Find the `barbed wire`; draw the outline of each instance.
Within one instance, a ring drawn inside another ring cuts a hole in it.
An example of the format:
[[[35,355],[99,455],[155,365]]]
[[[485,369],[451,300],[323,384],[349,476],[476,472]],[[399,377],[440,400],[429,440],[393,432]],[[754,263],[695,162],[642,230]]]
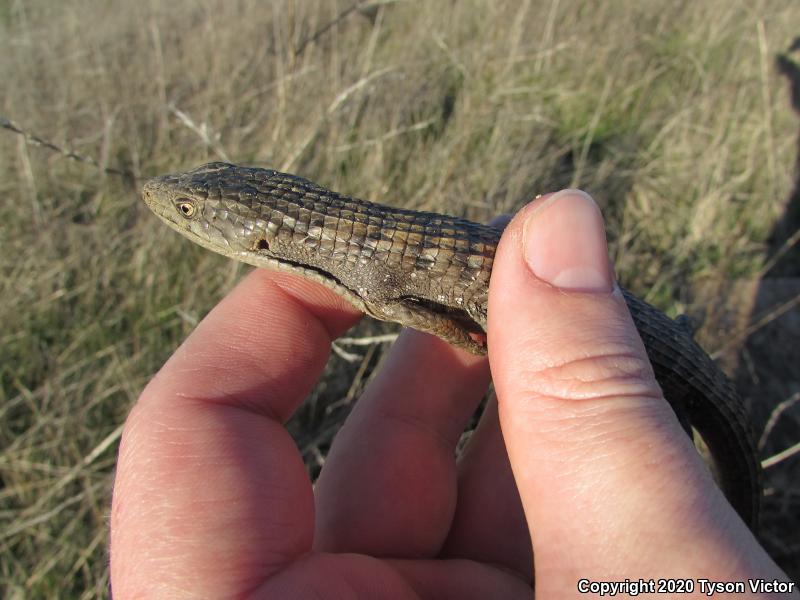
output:
[[[97,160],[88,156],[78,153],[71,149],[62,147],[40,136],[25,129],[13,121],[0,114],[0,127],[23,137],[28,144],[45,148],[61,155],[68,159],[90,165],[109,174],[116,175],[133,181],[137,180],[135,174],[131,171],[126,169],[102,166]]]
[[[297,57],[302,54],[307,46],[317,41],[334,27],[355,12],[364,12],[376,9],[384,5],[393,4],[401,0],[358,0],[342,11],[330,21],[318,29],[311,35],[304,38],[299,42],[293,54]]]

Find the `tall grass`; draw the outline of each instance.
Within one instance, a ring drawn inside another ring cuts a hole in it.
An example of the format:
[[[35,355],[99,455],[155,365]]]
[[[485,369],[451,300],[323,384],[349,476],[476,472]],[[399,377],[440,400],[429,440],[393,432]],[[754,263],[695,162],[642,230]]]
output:
[[[318,37],[313,36],[351,4],[344,1],[225,0],[20,2],[0,1],[0,112],[46,138],[133,174],[128,180],[25,143],[22,138],[0,130],[0,447],[0,584],[11,597],[98,597],[106,595],[107,511],[119,427],[144,384],[198,321],[246,270],[166,233],[137,198],[136,185],[149,176],[215,159],[270,166],[299,173],[339,191],[397,205],[443,211],[481,220],[516,208],[537,193],[575,185],[589,190],[605,208],[617,269],[624,284],[674,315],[719,282],[755,277],[762,263],[766,238],[791,189],[796,127],[784,87],[771,65],[775,53],[788,45],[800,20],[800,6],[792,0],[768,2],[644,2],[437,0],[374,3],[345,17]],[[381,350],[372,348],[358,366],[333,357],[323,380],[292,426],[312,468],[340,421],[341,407],[354,398]],[[711,350],[732,333],[712,318],[698,335]],[[748,297],[731,297],[729,303],[751,302]]]

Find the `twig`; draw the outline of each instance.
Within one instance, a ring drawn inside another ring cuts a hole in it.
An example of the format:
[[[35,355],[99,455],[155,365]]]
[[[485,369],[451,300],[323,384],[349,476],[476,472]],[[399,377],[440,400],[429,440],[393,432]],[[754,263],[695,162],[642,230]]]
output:
[[[63,148],[54,143],[44,139],[39,136],[24,129],[14,122],[0,114],[0,127],[22,136],[28,144],[46,148],[63,156],[69,159],[91,165],[107,173],[120,176],[135,181],[136,177],[132,171],[125,169],[120,169],[109,167],[104,167],[96,160],[90,157],[79,154],[72,150]]]
[[[307,45],[316,41],[333,27],[346,18],[355,11],[368,3],[368,1],[362,0],[354,3],[343,11],[332,20],[323,26],[310,36],[303,39],[298,45],[294,53],[298,57],[305,49]]]
[[[723,354],[733,345],[748,337],[757,331],[761,329],[793,308],[800,304],[800,293],[793,298],[769,312],[747,328],[732,337],[728,342],[711,354],[711,358],[716,360]]]
[[[761,465],[763,469],[767,469],[797,454],[800,454],[800,442],[798,442],[788,448],[762,461]]]
[[[373,347],[379,344],[395,342],[399,334],[398,333],[380,335],[357,338],[346,337],[338,339],[332,343],[332,349],[337,356],[350,363],[355,363],[363,360],[363,355],[348,352],[341,347],[342,345],[359,346],[368,346]]]
[[[325,443],[329,443],[341,427],[341,422],[337,420],[327,426],[321,431],[316,434],[312,439],[303,444],[301,452],[304,456],[310,453],[313,455],[320,451],[319,446]]]
[[[322,129],[323,126],[327,121],[345,102],[349,97],[364,87],[374,79],[382,76],[395,70],[395,67],[386,67],[370,74],[362,78],[341,92],[336,97],[316,123],[316,125],[294,150],[290,156],[281,164],[279,170],[290,173],[295,162],[312,142]]]
[[[776,253],[766,262],[757,275],[758,278],[762,278],[766,273],[770,271],[775,264],[800,240],[800,228],[798,228],[792,235],[787,238]]]
[[[391,139],[402,135],[406,133],[412,132],[424,129],[429,127],[435,123],[437,119],[429,119],[424,121],[418,122],[408,127],[394,129],[377,138],[365,140],[353,143],[336,146],[334,150],[338,152],[348,151],[354,148],[366,146],[377,146]]]
[[[331,343],[331,348],[334,353],[345,361],[352,364],[356,363],[362,359],[362,355],[356,353],[352,353],[348,352],[343,349],[335,342]]]
[[[321,468],[324,467],[326,457],[323,454],[318,445],[315,444],[308,447],[307,452],[312,455],[317,466]]]
[[[399,334],[395,333],[387,334],[372,336],[361,337],[359,338],[345,337],[337,339],[336,343],[341,345],[364,346],[385,343],[390,343],[395,342]]]
[[[354,401],[356,394],[360,391],[362,382],[367,372],[367,369],[371,363],[377,349],[377,345],[371,345],[368,349],[351,384],[345,397],[342,401],[336,402],[326,407],[326,413],[331,414],[334,410],[340,406],[345,406],[349,405]]]
[[[197,124],[190,116],[173,105],[169,105],[169,110],[189,129],[197,134],[206,146],[210,148],[225,162],[232,162],[219,140],[220,137],[219,132],[212,136],[210,132],[208,124],[204,122]]]
[[[758,448],[760,451],[764,447],[769,436],[783,413],[800,400],[800,392],[797,392],[787,399],[781,402],[773,409],[761,435],[758,444]]]

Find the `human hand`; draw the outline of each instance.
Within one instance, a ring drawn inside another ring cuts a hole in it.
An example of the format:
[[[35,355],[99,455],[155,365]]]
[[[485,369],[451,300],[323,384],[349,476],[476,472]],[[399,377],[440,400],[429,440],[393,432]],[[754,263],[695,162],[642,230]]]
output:
[[[299,453],[282,425],[311,389],[326,361],[330,341],[355,322],[358,315],[335,294],[310,282],[267,271],[255,271],[214,309],[147,387],[128,419],[121,446],[112,515],[111,566],[115,597],[192,596],[431,598],[529,597],[534,564],[529,543],[534,539],[537,592],[547,597],[577,595],[577,581],[692,577],[720,581],[786,578],[768,558],[714,486],[659,391],[622,298],[610,292],[610,274],[601,220],[595,206],[576,195],[542,198],[517,216],[504,234],[492,277],[489,336],[490,360],[500,403],[491,401],[460,462],[454,461],[454,446],[489,383],[488,364],[421,333],[405,332],[340,432],[313,493]],[[535,245],[534,275],[523,260],[523,239]],[[595,267],[557,276],[566,259],[575,268],[582,259]],[[595,288],[595,292],[563,292],[545,281],[565,287]],[[521,234],[527,218],[536,236]]]
[[[459,479],[453,450],[489,383],[488,361],[454,349],[439,339],[412,331],[403,335],[338,436],[314,493],[298,449],[282,425],[309,393],[328,359],[330,341],[350,327],[360,315],[327,288],[279,272],[255,270],[205,318],[145,389],[127,421],[120,448],[111,519],[111,569],[114,598],[172,597],[357,598],[446,598],[529,597],[530,585],[516,574],[471,557],[482,552],[494,557],[514,550],[512,565],[531,574],[530,542],[507,466],[501,475],[506,478],[513,537],[491,539],[493,547],[481,548],[487,523],[455,515],[458,487],[480,478],[488,485],[476,493],[471,506],[480,508],[481,495],[489,495],[499,473],[471,468],[472,476]],[[496,423],[493,432],[497,455],[505,457]],[[468,495],[458,495],[459,506],[470,506]]]
[[[540,199],[521,211],[506,230],[497,253],[490,286],[488,342],[503,434],[535,549],[536,589],[544,597],[575,595],[577,581],[611,582],[690,579],[698,597],[715,582],[743,582],[749,593],[748,578],[790,582],[759,545],[720,492],[662,394],[622,296],[615,283],[608,256],[602,218],[594,202],[583,193],[569,190]]]

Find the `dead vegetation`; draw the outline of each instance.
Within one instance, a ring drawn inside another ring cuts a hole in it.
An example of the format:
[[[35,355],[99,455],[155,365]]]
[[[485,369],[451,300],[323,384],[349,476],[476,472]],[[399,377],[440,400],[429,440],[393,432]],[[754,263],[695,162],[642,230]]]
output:
[[[569,186],[587,188],[605,209],[617,270],[625,285],[672,315],[685,311],[705,318],[698,337],[710,351],[725,349],[728,370],[741,368],[736,349],[725,343],[747,329],[756,300],[751,286],[762,274],[770,231],[785,209],[793,184],[798,123],[774,59],[798,33],[800,6],[791,0],[766,3],[536,1],[374,2],[349,11],[350,2],[223,0],[152,2],[77,0],[68,3],[0,1],[0,113],[59,147],[96,160],[97,165],[67,159],[8,130],[0,132],[0,295],[0,477],[0,583],[10,598],[107,596],[106,543],[110,485],[121,422],[148,378],[246,269],[165,233],[137,197],[136,185],[150,176],[216,159],[287,169],[346,193],[397,205],[443,211],[479,220],[513,210],[538,193]],[[342,346],[327,366],[326,376],[290,425],[313,473],[321,463],[328,443],[380,357],[382,345]],[[798,544],[798,459],[789,457],[767,472],[772,501],[765,538],[769,548],[787,568],[797,568]],[[760,429],[777,403],[790,400],[797,384],[796,364],[774,394],[751,395]],[[798,403],[783,406],[780,419],[790,427],[765,444],[764,459],[800,441]],[[382,328],[367,322],[356,335],[379,334]]]

